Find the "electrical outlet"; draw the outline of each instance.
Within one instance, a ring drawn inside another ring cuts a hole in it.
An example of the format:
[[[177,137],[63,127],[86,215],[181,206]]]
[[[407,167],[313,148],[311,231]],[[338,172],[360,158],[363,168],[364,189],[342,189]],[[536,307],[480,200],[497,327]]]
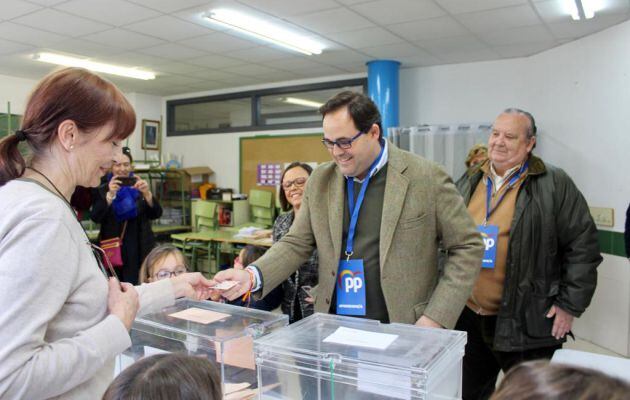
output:
[[[596,224],[601,226],[612,227],[614,226],[614,208],[598,207],[589,207],[592,216]]]

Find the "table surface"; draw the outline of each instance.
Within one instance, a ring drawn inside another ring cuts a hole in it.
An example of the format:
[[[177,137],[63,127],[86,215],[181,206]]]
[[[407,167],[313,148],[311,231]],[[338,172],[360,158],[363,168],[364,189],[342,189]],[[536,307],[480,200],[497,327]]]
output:
[[[218,230],[198,232],[193,232],[174,234],[170,235],[172,239],[183,241],[209,241],[238,244],[248,244],[267,247],[271,247],[273,243],[271,238],[260,239],[256,239],[250,236],[237,236],[238,231],[233,228],[222,228]]]
[[[153,233],[158,234],[165,234],[171,232],[183,231],[190,230],[190,225],[152,225],[152,229]],[[87,230],[88,237],[91,241],[98,239],[99,229],[93,230]]]

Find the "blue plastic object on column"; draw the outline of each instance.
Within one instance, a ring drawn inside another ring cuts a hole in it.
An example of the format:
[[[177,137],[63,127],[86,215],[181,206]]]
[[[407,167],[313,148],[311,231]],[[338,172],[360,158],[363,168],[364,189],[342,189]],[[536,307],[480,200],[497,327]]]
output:
[[[392,60],[375,60],[367,63],[368,71],[368,94],[378,107],[382,117],[383,136],[387,136],[388,127],[395,127],[399,126],[399,74],[400,62]]]

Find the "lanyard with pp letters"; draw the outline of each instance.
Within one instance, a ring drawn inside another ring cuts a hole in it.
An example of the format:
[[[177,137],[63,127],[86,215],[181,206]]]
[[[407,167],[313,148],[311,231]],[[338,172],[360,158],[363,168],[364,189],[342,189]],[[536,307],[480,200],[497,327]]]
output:
[[[353,254],[353,243],[359,214],[364,198],[369,181],[373,173],[380,161],[383,155],[384,147],[382,147],[378,157],[372,164],[366,177],[363,182],[355,205],[354,196],[354,178],[352,177],[347,178],[347,185],[348,203],[350,218],[345,254],[348,261]]]
[[[384,146],[377,159],[373,162],[365,179],[362,184],[356,203],[354,200],[354,178],[350,176],[347,180],[348,204],[349,208],[350,220],[346,244],[345,259],[341,259],[339,263],[337,277],[338,281],[336,285],[336,313],[342,315],[366,316],[366,295],[364,267],[362,259],[350,259],[353,254],[353,249],[354,241],[360,208],[363,202],[369,181],[377,166],[382,158],[384,151]]]

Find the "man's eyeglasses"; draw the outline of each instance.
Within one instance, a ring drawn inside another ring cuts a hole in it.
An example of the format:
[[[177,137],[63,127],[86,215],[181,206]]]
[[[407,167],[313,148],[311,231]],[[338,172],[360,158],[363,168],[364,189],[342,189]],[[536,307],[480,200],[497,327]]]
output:
[[[349,139],[347,138],[342,138],[335,141],[330,140],[325,138],[322,139],[322,143],[323,143],[325,147],[332,150],[336,144],[340,149],[348,149],[352,147],[352,143],[360,137],[365,132],[360,131],[353,137]]]
[[[294,185],[299,188],[299,187],[303,187],[307,180],[308,179],[304,177],[300,177],[290,181],[283,182],[282,185],[283,189],[288,190]]]
[[[165,279],[173,277],[178,276],[187,272],[187,270],[185,267],[181,266],[182,267],[177,267],[174,271],[164,270],[166,269],[159,270],[155,275],[155,279],[160,280]]]

